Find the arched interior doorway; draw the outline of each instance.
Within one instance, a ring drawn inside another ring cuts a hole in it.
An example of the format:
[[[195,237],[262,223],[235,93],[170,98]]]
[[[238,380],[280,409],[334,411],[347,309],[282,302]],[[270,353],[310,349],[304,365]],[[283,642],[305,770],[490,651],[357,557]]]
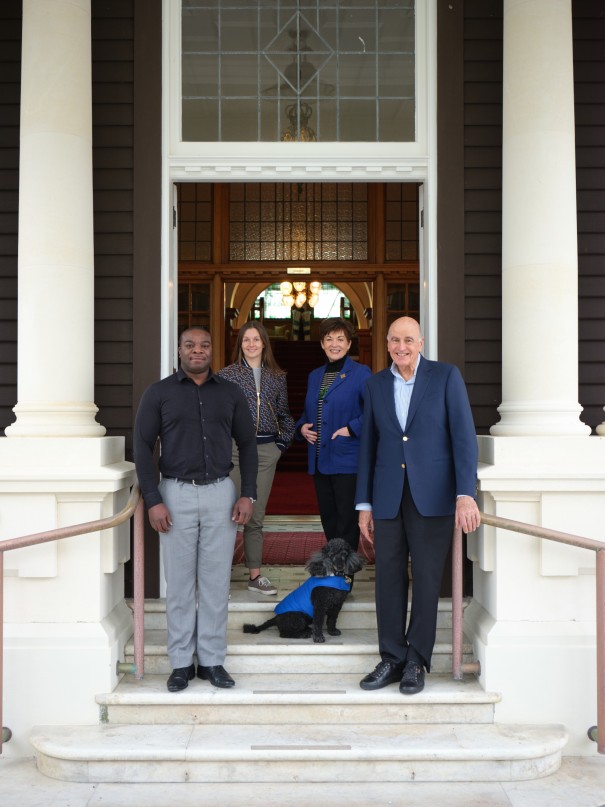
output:
[[[178,329],[194,324],[208,325],[213,333],[215,370],[229,363],[236,334],[244,322],[259,315],[258,299],[267,288],[288,281],[316,281],[338,288],[346,298],[347,310],[356,327],[353,356],[376,371],[386,365],[386,333],[389,322],[405,313],[420,318],[420,215],[421,185],[417,183],[183,183],[177,184],[178,306]],[[308,372],[326,359],[319,344],[317,322],[311,322],[307,339],[293,340],[293,321],[289,313],[271,324],[271,338],[278,360],[287,372],[292,415],[296,420],[301,413]],[[306,465],[303,443],[288,452],[288,461],[282,464],[283,471],[301,471]]]

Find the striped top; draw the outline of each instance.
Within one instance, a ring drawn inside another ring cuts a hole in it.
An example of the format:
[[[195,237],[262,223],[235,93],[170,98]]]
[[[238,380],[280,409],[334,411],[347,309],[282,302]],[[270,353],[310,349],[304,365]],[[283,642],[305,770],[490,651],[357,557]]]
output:
[[[321,429],[323,405],[323,400],[328,390],[344,365],[346,356],[334,362],[329,362],[326,366],[320,387],[317,408],[317,439],[315,444],[316,450],[316,455],[319,455],[321,440]]]

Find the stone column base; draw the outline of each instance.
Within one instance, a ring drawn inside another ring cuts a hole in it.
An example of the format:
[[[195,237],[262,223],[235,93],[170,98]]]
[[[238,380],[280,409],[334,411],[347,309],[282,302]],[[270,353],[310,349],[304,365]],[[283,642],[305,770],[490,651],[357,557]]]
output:
[[[465,633],[472,642],[482,670],[480,680],[485,689],[501,692],[502,700],[496,709],[496,719],[506,722],[565,723],[570,736],[566,754],[596,754],[596,745],[589,740],[585,732],[596,723],[596,661],[595,552],[509,531],[485,526],[468,538],[468,553],[473,562],[473,601],[465,613]],[[605,439],[597,437],[479,437],[479,505],[484,513],[603,541],[605,546]]]
[[[132,616],[124,601],[124,564],[129,558],[130,522],[116,528],[4,553],[4,631],[5,639],[3,724],[12,730],[12,738],[2,751],[9,756],[31,754],[28,738],[32,725],[67,723],[96,723],[100,717],[94,695],[113,690],[117,683],[116,662],[123,657],[124,644],[132,634]],[[28,438],[0,440],[0,523],[2,540],[108,517],[120,511],[126,504],[134,477],[133,464],[125,462],[123,437],[100,438]]]

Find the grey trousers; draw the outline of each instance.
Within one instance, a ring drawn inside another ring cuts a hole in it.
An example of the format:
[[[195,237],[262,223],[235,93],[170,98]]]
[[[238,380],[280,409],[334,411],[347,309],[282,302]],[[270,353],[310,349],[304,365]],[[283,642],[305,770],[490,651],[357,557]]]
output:
[[[172,668],[187,667],[193,663],[193,654],[197,653],[198,663],[204,666],[223,665],[227,649],[227,623],[230,580],[237,525],[232,519],[233,506],[236,500],[235,488],[229,477],[221,481],[205,486],[197,486],[173,480],[162,479],[159,487],[163,500],[171,515],[173,525],[168,533],[160,533],[160,539],[167,587],[166,600],[168,635],[168,654]]]
[[[271,491],[277,463],[282,453],[274,442],[257,444],[258,455],[257,498],[251,519],[244,527],[244,549],[246,568],[251,569],[261,568],[262,563],[263,531],[265,513],[268,500]],[[241,482],[238,450],[234,442],[232,460],[234,467],[230,475],[235,485],[238,498],[240,494]]]

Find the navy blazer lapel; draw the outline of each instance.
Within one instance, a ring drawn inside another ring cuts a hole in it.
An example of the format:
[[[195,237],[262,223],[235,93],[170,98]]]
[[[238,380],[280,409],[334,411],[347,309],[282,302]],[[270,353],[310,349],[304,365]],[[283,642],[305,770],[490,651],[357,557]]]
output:
[[[377,376],[381,379],[381,391],[385,411],[392,420],[397,430],[401,433],[402,429],[396,414],[394,387],[395,380],[392,372],[390,367]]]
[[[418,408],[431,379],[432,367],[430,362],[421,356],[417,370],[406,423],[406,430],[408,429]]]

